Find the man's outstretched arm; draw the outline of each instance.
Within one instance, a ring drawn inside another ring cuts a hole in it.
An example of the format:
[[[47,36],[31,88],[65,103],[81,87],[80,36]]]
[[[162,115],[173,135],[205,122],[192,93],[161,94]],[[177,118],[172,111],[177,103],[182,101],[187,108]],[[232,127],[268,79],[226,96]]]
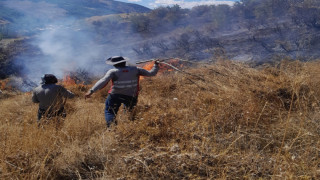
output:
[[[90,89],[89,90],[85,95],[85,98],[90,98],[92,94],[98,90],[99,90],[105,87],[112,78],[113,76],[113,71],[111,70],[109,70],[103,78],[102,78],[98,81],[97,81],[95,85]]]
[[[154,65],[152,69],[149,71],[142,68],[138,68],[139,72],[139,75],[144,76],[155,76],[159,70],[159,63],[158,61],[154,61]]]

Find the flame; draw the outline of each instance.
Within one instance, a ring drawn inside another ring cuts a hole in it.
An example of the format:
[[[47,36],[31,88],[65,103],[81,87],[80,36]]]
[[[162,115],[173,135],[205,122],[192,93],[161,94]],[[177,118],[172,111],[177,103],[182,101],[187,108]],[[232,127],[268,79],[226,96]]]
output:
[[[161,64],[159,65],[160,67],[159,71],[160,73],[171,72],[175,70],[171,67],[165,64]],[[171,65],[179,68],[180,66],[180,68],[184,66],[183,65],[180,60],[176,59],[173,59],[166,61],[166,63],[171,64]]]
[[[166,72],[171,72],[175,70],[171,67],[165,64],[161,64],[160,62],[159,67],[159,69],[158,74],[162,74]],[[180,68],[184,67],[183,63],[178,59],[172,59],[165,62],[172,65]],[[143,66],[142,67],[143,69],[150,70],[153,68],[154,62],[149,62],[147,63]],[[144,79],[146,77],[140,76],[140,80]]]
[[[149,71],[150,70],[153,68],[154,64],[154,62],[149,62],[145,64],[142,68]],[[140,80],[142,80],[146,77],[141,76],[140,75]]]
[[[75,86],[76,84],[76,80],[71,77],[70,75],[66,75],[65,77],[64,75],[63,81],[64,82],[62,82],[64,86]]]
[[[12,87],[8,87],[8,85],[7,85],[9,81],[9,79],[3,79],[5,80],[0,80],[0,89],[2,90],[6,89],[10,89]]]
[[[148,62],[150,63],[146,63],[143,67],[143,69],[150,70],[153,68],[154,64],[154,62]]]
[[[6,87],[6,83],[4,81],[0,81],[0,89],[4,89]]]
[[[79,78],[71,73],[67,73],[67,75],[65,75],[63,79],[61,84],[65,87],[67,88],[71,88],[71,90],[75,90],[76,89],[82,91],[87,91],[88,87],[87,86],[89,85],[85,85],[85,82],[79,80]]]

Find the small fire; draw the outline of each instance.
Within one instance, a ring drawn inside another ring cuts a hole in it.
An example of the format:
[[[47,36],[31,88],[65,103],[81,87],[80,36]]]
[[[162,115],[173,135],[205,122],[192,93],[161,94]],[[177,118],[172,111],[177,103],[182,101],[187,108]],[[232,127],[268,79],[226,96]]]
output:
[[[9,81],[9,79],[3,79],[5,80],[0,80],[0,90],[8,89],[12,88],[7,86],[9,85],[7,85]]]
[[[150,62],[146,63],[143,67],[143,69],[150,70],[153,68],[154,64],[154,62]]]
[[[154,64],[154,62],[149,62],[145,64],[142,68],[149,71],[150,70],[153,68]],[[144,76],[140,76],[140,80],[143,80],[145,77]]]
[[[165,64],[161,64],[160,62],[159,67],[158,75],[159,73],[162,74],[166,72],[170,72],[175,70],[171,67]],[[182,62],[177,59],[172,59],[165,62],[169,64],[170,64],[178,68],[181,68],[185,65]],[[149,62],[145,64],[142,68],[147,70],[151,70],[153,68],[154,62]],[[142,76],[140,76],[140,80],[144,79],[144,77]]]
[[[68,75],[64,76],[64,77],[62,82],[64,86],[75,86],[77,84],[75,79],[70,76],[71,75]]]
[[[84,84],[87,82],[85,82],[75,75],[71,73],[67,73],[67,75],[65,75],[62,81],[62,85],[67,88],[71,88],[71,90],[73,90],[77,89],[81,91],[86,91],[87,89],[87,85]]]

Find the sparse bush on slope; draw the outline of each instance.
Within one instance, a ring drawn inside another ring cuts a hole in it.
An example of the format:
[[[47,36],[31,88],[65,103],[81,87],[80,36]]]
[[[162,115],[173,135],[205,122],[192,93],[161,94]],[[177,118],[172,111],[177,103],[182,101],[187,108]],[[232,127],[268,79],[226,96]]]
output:
[[[320,81],[319,76],[319,61],[304,63],[297,61],[283,61],[278,64],[261,66],[253,68],[245,64],[229,61],[223,61],[212,64],[203,64],[196,68],[184,69],[197,77],[171,72],[151,78],[144,78],[134,121],[130,121],[127,115],[122,112],[118,113],[118,125],[110,131],[106,129],[103,115],[105,90],[98,93],[91,99],[85,101],[82,97],[86,89],[75,86],[70,89],[80,96],[67,102],[68,115],[60,128],[52,124],[37,129],[36,120],[37,105],[31,103],[30,94],[23,94],[1,99],[0,132],[1,151],[0,156],[0,178],[5,179],[13,178],[24,179],[86,179],[219,179],[259,179],[284,178],[293,179],[297,178],[316,179],[320,178],[319,165],[319,116]]]

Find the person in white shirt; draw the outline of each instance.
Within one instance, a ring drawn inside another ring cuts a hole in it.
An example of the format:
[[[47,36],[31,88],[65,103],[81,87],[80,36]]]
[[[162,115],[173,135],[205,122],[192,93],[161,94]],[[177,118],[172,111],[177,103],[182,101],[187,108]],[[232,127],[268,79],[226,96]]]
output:
[[[158,61],[154,61],[154,66],[150,71],[134,66],[126,66],[127,59],[120,56],[115,56],[107,59],[106,63],[114,66],[114,68],[109,70],[105,75],[105,76],[98,81],[85,95],[85,98],[90,98],[93,93],[105,87],[110,80],[112,83],[112,85],[105,103],[105,118],[108,128],[111,124],[113,122],[121,104],[125,104],[124,105],[128,111],[132,111],[132,110],[137,103],[138,96],[139,90],[139,76],[155,76],[159,70]]]

